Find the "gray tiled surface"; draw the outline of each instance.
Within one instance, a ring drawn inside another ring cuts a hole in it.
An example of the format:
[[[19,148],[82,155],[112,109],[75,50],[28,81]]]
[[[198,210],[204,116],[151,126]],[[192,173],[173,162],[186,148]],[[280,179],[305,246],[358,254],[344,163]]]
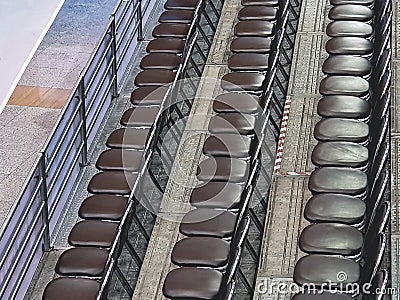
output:
[[[393,31],[392,32],[392,48],[393,54],[392,52],[392,56],[393,60],[400,59],[400,35],[399,37],[400,31],[400,22],[399,18],[400,12],[400,1],[396,0],[392,0],[392,12],[393,10],[392,27]],[[393,82],[395,82],[394,79]]]
[[[291,97],[290,117],[288,121],[287,132],[285,140],[281,165],[281,172],[310,172],[315,168],[311,162],[311,153],[313,148],[317,142],[313,136],[313,130],[314,126],[320,118],[318,116],[316,112],[317,106],[317,98],[303,97]],[[294,117],[296,116],[302,116],[300,117]]]
[[[311,195],[307,187],[308,181],[308,177],[291,177],[275,176],[270,193],[270,198],[267,215],[266,228],[263,239],[264,244],[258,273],[268,277],[290,277],[293,273],[295,263],[302,255],[297,246],[298,235],[307,223],[302,214],[304,206],[307,200]]]
[[[119,0],[105,0],[100,2],[95,0],[82,1],[80,0],[66,0],[60,11],[32,59],[22,77],[18,85],[24,85],[70,89],[74,87],[81,71],[83,70],[92,52],[99,40],[108,23],[108,19]]]

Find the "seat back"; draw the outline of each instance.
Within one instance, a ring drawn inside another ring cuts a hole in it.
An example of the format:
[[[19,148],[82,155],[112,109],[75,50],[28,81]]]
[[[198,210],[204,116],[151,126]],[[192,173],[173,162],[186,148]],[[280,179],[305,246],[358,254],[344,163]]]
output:
[[[375,34],[376,38],[375,42],[374,43],[374,48],[375,50],[373,60],[375,65],[383,53],[387,48],[390,48],[391,42],[391,27],[392,13],[388,13],[388,14],[384,16],[381,26],[378,26],[378,29]]]
[[[373,164],[376,159],[376,157],[383,144],[386,139],[388,131],[389,120],[388,116],[383,117],[385,118],[380,119],[380,122],[375,122],[371,123],[370,128],[371,141],[369,145],[368,144],[370,156],[369,157],[369,161]]]
[[[385,171],[383,171],[379,176],[373,189],[370,190],[370,194],[368,198],[367,197],[366,210],[366,216],[367,220],[369,220],[376,210],[382,201],[384,195],[388,185],[389,176],[389,172]]]
[[[364,264],[361,271],[361,284],[370,283],[378,271],[381,265],[383,258],[387,241],[384,233],[381,233],[376,236],[373,239],[374,242],[368,244],[365,250],[364,260]]]
[[[379,89],[379,83],[381,82],[382,78],[386,72],[390,71],[390,67],[391,57],[392,52],[391,48],[386,48],[385,50],[384,48],[380,57],[377,57],[377,59],[374,71],[373,80],[372,78],[373,83],[378,83],[378,85],[373,85],[374,87],[378,87]],[[377,97],[378,99],[379,97],[379,93],[378,93]]]
[[[288,17],[289,13],[289,9],[290,5],[291,5],[289,0],[281,0],[283,1],[279,1],[277,17],[276,17],[277,19],[276,28],[280,29],[285,27],[287,22],[286,17]]]
[[[230,284],[229,284],[227,288],[226,293],[223,298],[223,300],[232,300],[233,298],[234,293],[236,286],[236,281],[234,280],[232,280]]]
[[[246,217],[244,220],[243,225],[238,235],[239,238],[235,248],[232,248],[231,251],[230,256],[230,260],[227,267],[225,277],[226,277],[226,281],[225,285],[227,285],[234,279],[237,272],[239,268],[241,256],[243,252],[243,247],[249,230],[250,224],[250,217]]]
[[[371,216],[366,233],[365,238],[365,245],[367,248],[371,248],[371,243],[375,243],[374,237],[378,236],[380,233],[384,233],[386,227],[389,219],[390,213],[390,205],[389,201],[384,201]]]
[[[375,23],[379,26],[382,22],[383,17],[392,11],[391,6],[391,1],[387,0],[375,0],[374,8],[375,12]]]
[[[374,189],[379,176],[385,169],[389,154],[389,146],[387,143],[383,143],[378,152],[376,156],[374,161],[373,161],[369,171],[369,188],[373,190]]]
[[[244,199],[242,206],[240,208],[236,222],[234,231],[233,235],[233,239],[232,242],[234,243],[239,241],[234,241],[235,237],[238,237],[238,233],[240,232],[244,225],[245,219],[249,208],[250,202],[254,188],[251,184],[250,185],[249,183],[244,192],[245,197],[244,195],[243,199]]]

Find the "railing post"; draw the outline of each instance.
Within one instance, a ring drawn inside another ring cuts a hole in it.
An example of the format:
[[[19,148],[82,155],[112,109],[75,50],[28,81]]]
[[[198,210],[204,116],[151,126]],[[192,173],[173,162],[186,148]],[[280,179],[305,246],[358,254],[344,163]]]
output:
[[[80,128],[80,134],[83,146],[81,152],[82,159],[80,165],[81,167],[85,167],[89,165],[90,163],[88,160],[88,147],[87,142],[86,113],[86,109],[85,105],[86,95],[85,89],[84,78],[82,78],[80,83],[79,86],[79,95],[77,98],[80,102],[80,119],[82,122],[82,124]]]
[[[117,76],[118,72],[117,63],[117,48],[116,35],[117,37],[116,26],[115,16],[113,13],[112,17],[111,26],[110,31],[111,29],[112,44],[111,44],[113,60],[112,67],[113,88],[113,98],[117,98],[119,96],[118,93],[118,83]]]
[[[51,250],[50,243],[49,220],[48,196],[47,184],[46,161],[46,156],[45,152],[41,152],[41,156],[39,168],[39,177],[41,180],[40,190],[41,196],[41,200],[43,204],[42,213],[42,219],[45,229],[43,237],[43,251],[47,252]]]
[[[139,41],[143,41],[144,40],[143,33],[143,23],[142,6],[142,0],[138,0],[138,7],[137,12],[139,25],[138,26],[138,36],[137,40]]]

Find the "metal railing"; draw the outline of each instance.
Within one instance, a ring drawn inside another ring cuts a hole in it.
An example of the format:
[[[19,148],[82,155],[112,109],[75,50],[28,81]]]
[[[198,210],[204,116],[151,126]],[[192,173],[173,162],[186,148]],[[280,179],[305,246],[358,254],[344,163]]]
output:
[[[143,39],[143,27],[155,2],[151,0],[121,0],[115,9],[105,30],[86,67],[81,74],[77,84],[41,154],[36,161],[14,206],[2,228],[0,239],[0,299],[23,299],[42,256],[44,252],[51,249],[51,239],[55,226],[82,167],[88,165],[88,151],[100,125],[113,98],[118,97],[118,88],[123,74],[135,49],[137,42]]]

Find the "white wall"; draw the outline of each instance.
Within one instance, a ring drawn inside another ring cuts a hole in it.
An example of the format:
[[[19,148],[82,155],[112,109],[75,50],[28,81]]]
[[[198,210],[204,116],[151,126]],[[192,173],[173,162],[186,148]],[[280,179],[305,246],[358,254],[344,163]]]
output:
[[[65,0],[0,0],[0,113],[4,108],[19,80],[33,55],[47,31],[51,25]]]

